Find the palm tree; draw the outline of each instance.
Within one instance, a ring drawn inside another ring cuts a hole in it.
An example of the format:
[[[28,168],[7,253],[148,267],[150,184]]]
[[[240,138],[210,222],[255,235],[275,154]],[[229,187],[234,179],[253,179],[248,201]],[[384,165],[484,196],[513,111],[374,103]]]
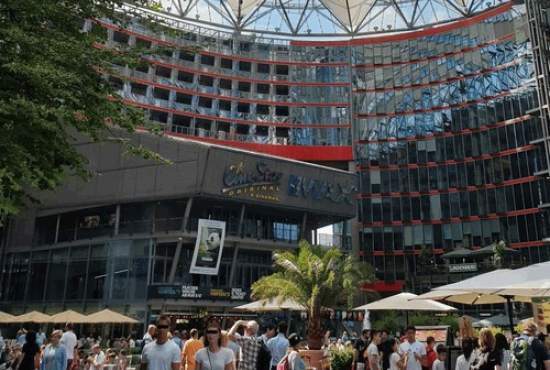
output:
[[[357,262],[353,257],[346,257],[337,249],[326,249],[317,245],[310,245],[306,240],[301,240],[299,244],[300,248],[298,254],[288,251],[276,251],[273,255],[274,262],[278,271],[268,276],[264,276],[254,283],[252,287],[252,294],[255,298],[264,299],[291,299],[307,308],[308,316],[308,347],[312,350],[321,349],[324,331],[322,325],[322,312],[324,308],[332,308],[344,305],[350,308],[354,296],[361,291],[360,287],[361,283],[373,283],[375,278],[372,267],[368,264]]]

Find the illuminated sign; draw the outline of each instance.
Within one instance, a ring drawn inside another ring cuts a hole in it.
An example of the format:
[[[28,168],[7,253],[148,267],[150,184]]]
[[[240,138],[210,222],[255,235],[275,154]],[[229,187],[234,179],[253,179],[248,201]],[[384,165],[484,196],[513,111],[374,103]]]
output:
[[[283,173],[272,171],[265,162],[259,162],[256,166],[255,171],[246,171],[243,164],[245,163],[241,162],[237,165],[232,165],[228,167],[224,173],[223,180],[224,187],[221,192],[230,196],[247,196],[258,200],[279,201],[280,181]]]
[[[148,299],[153,299],[157,298],[166,299],[202,299],[219,300],[242,301],[247,301],[249,298],[249,292],[240,288],[218,287],[209,287],[189,285],[148,285]]]

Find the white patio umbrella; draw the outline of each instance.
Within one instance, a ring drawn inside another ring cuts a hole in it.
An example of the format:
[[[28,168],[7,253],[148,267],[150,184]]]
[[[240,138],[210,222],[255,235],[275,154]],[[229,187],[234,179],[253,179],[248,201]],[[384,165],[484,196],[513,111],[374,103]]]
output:
[[[51,316],[50,322],[55,323],[71,323],[76,324],[85,323],[89,323],[90,321],[88,316],[81,314],[75,311],[69,309],[69,310],[64,311]]]
[[[406,312],[406,318],[408,324],[408,311],[425,311],[448,312],[458,311],[453,306],[449,306],[433,300],[410,300],[419,296],[411,293],[400,293],[371,303],[354,308],[353,311],[376,310],[401,310]]]
[[[2,311],[0,311],[0,323],[11,323],[13,320],[14,316],[10,314],[6,313]]]
[[[464,291],[469,293],[484,294],[497,294],[503,296],[507,295],[500,292],[512,285],[530,282],[536,280],[550,280],[550,261],[514,270],[506,269],[501,269],[478,275],[468,279],[463,280],[459,282],[438,287],[432,290]],[[524,290],[521,296],[528,297],[538,294],[538,289]]]
[[[252,302],[242,305],[234,307],[233,309],[237,309],[254,312],[287,311],[285,310],[294,311],[306,311],[306,308],[298,303],[292,300],[285,300],[278,298],[272,299],[264,299]]]
[[[354,308],[353,311],[376,310],[402,310],[425,311],[431,311],[448,312],[457,311],[456,307],[449,306],[433,300],[411,300],[419,296],[411,293],[400,293],[371,303]]]
[[[108,309],[105,309],[98,312],[91,314],[87,316],[87,323],[110,323],[131,324],[135,324],[139,323],[137,320]]]
[[[533,280],[511,285],[497,292],[498,294],[503,295],[523,296],[534,297],[550,297],[550,276],[548,278],[544,279]]]
[[[48,315],[37,311],[32,311],[25,314],[13,317],[13,319],[9,322],[16,323],[50,323],[51,321],[51,316]]]
[[[514,327],[512,313],[512,300],[519,301],[530,301],[530,297],[539,294],[540,290],[533,290],[525,289],[517,294],[506,294],[506,289],[517,284],[527,283],[536,280],[546,280],[549,278],[550,262],[544,262],[516,270],[504,269],[497,270],[469,278],[456,283],[446,285],[435,288],[428,294],[421,295],[419,298],[424,299],[440,299],[455,302],[459,299],[467,300],[466,304],[479,304],[502,303],[505,301],[508,307],[510,328],[513,333]]]
[[[466,291],[452,290],[441,290],[433,290],[418,296],[417,298],[413,298],[412,300],[423,300],[425,299],[442,300],[449,302],[470,305],[499,304],[506,304],[507,300],[505,296],[496,294],[478,293],[471,293]],[[529,302],[532,300],[528,297],[517,296],[513,299],[518,302]]]

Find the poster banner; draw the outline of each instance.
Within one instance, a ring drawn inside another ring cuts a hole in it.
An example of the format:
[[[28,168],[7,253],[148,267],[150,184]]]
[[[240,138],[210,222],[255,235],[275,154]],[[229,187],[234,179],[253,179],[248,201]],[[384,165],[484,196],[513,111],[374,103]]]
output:
[[[190,273],[197,274],[214,275],[218,274],[225,237],[225,231],[226,223],[222,221],[199,219],[197,238],[190,270]]]
[[[550,324],[550,297],[533,297],[532,299],[533,317],[536,324],[538,325],[540,332],[547,335],[548,334],[548,328]]]

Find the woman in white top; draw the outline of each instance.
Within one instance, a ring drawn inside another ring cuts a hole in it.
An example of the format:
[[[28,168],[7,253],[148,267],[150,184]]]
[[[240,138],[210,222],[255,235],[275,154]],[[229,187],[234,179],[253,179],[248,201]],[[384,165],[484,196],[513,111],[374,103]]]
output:
[[[288,338],[289,343],[288,356],[288,370],[306,370],[306,366],[299,353],[299,350],[301,346],[301,339],[296,333],[292,333]]]
[[[457,359],[455,370],[470,370],[470,364],[473,359],[473,340],[469,337],[464,337],[462,340],[462,354]]]
[[[196,364],[195,366],[195,370],[232,370],[234,367],[234,357],[233,352],[229,349],[221,346],[221,329],[215,322],[208,325],[206,333],[204,348],[200,349],[195,355]]]
[[[399,344],[397,340],[393,339],[389,339],[386,341],[385,348],[390,348],[389,361],[389,370],[405,370],[407,366],[407,361],[408,352],[401,356],[397,353]]]

